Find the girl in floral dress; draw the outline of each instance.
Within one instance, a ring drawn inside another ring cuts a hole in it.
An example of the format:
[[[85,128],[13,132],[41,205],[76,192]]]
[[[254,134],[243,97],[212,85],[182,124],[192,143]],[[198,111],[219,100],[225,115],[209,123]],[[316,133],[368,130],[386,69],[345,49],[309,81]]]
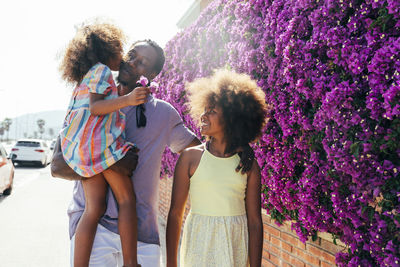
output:
[[[76,229],[74,252],[74,266],[88,266],[92,247],[99,219],[105,213],[107,188],[109,184],[119,204],[118,226],[121,238],[124,266],[137,266],[137,229],[136,204],[133,186],[130,178],[108,168],[123,157],[134,145],[124,140],[125,116],[119,109],[131,105],[138,105],[144,103],[149,92],[149,88],[141,87],[124,96],[118,96],[118,90],[114,82],[111,71],[118,71],[122,59],[124,35],[121,30],[112,24],[104,23],[98,23],[81,27],[67,47],[60,69],[64,80],[75,85],[68,110],[60,136],[63,155],[68,165],[77,173],[83,177],[82,182],[86,200],[85,209]]]
[[[183,216],[187,199],[190,195],[191,209],[185,223],[180,252],[180,265],[185,267],[200,266],[208,267],[215,266],[221,267],[248,266],[261,266],[261,256],[263,236],[262,231],[261,208],[261,195],[260,168],[254,159],[251,170],[244,174],[234,171],[241,157],[237,152],[239,147],[244,146],[253,141],[261,134],[261,130],[265,122],[265,116],[266,106],[264,93],[249,76],[221,70],[216,72],[212,77],[199,79],[189,84],[189,103],[193,118],[200,118],[199,123],[201,134],[207,136],[207,143],[195,147],[189,148],[181,153],[175,169],[171,203],[167,225],[167,267],[173,267],[177,266],[178,247]]]

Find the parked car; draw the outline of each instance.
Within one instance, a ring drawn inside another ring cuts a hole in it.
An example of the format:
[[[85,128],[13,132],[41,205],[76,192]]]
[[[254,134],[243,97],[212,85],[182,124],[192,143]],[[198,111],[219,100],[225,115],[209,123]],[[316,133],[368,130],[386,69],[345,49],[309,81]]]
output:
[[[50,163],[51,159],[52,152],[46,142],[42,140],[32,139],[21,139],[16,142],[15,146],[11,150],[12,155],[11,156],[12,161],[14,164],[31,163],[37,163],[43,167]]]
[[[14,167],[12,162],[8,156],[2,144],[0,144],[0,194],[6,195],[10,195],[12,190],[13,183],[14,177]]]
[[[56,141],[58,140],[54,139],[51,141],[50,148],[52,150],[54,150],[56,143]]]

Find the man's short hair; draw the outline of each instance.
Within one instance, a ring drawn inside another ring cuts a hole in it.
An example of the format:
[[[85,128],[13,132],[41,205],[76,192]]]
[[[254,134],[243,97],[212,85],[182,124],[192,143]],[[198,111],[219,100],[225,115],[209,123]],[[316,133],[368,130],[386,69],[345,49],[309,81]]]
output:
[[[150,39],[146,39],[142,40],[139,40],[133,43],[131,47],[131,50],[136,44],[141,43],[146,43],[153,47],[156,51],[157,55],[157,60],[153,68],[153,69],[157,76],[161,71],[163,67],[165,62],[165,58],[163,49],[154,41]]]

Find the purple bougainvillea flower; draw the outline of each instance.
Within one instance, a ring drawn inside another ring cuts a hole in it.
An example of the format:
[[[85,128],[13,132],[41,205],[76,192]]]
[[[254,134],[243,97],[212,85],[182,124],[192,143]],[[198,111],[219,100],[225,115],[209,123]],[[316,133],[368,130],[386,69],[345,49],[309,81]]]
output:
[[[149,86],[149,89],[150,87],[152,93],[154,93],[158,91],[159,89],[159,84],[156,82],[152,81]]]
[[[197,78],[210,75],[216,68],[226,68],[251,75],[266,94],[266,102],[271,105],[270,119],[265,127],[259,140],[253,147],[261,169],[263,190],[262,195],[263,207],[279,225],[285,220],[292,221],[292,227],[303,242],[318,231],[331,232],[349,247],[348,253],[341,252],[336,255],[336,264],[340,266],[397,266],[400,255],[400,219],[400,187],[398,183],[400,167],[400,78],[400,2],[396,0],[322,0],[318,1],[290,0],[263,1],[259,0],[216,0],[211,2],[192,25],[179,33],[166,44],[165,51],[166,58],[164,70],[156,77],[160,90],[152,90],[155,96],[171,103],[177,110],[187,126],[200,136],[199,130],[188,112],[185,84]],[[173,173],[177,156],[167,149],[161,170],[163,177]]]
[[[137,83],[141,84],[144,88],[145,87],[148,85],[148,79],[144,76],[142,75]]]

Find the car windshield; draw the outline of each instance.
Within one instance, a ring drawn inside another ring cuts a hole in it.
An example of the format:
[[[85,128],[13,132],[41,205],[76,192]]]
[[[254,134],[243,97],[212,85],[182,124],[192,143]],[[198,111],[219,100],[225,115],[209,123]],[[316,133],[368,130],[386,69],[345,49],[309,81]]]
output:
[[[39,142],[31,141],[18,141],[16,145],[16,146],[29,147],[40,147],[40,143]]]

